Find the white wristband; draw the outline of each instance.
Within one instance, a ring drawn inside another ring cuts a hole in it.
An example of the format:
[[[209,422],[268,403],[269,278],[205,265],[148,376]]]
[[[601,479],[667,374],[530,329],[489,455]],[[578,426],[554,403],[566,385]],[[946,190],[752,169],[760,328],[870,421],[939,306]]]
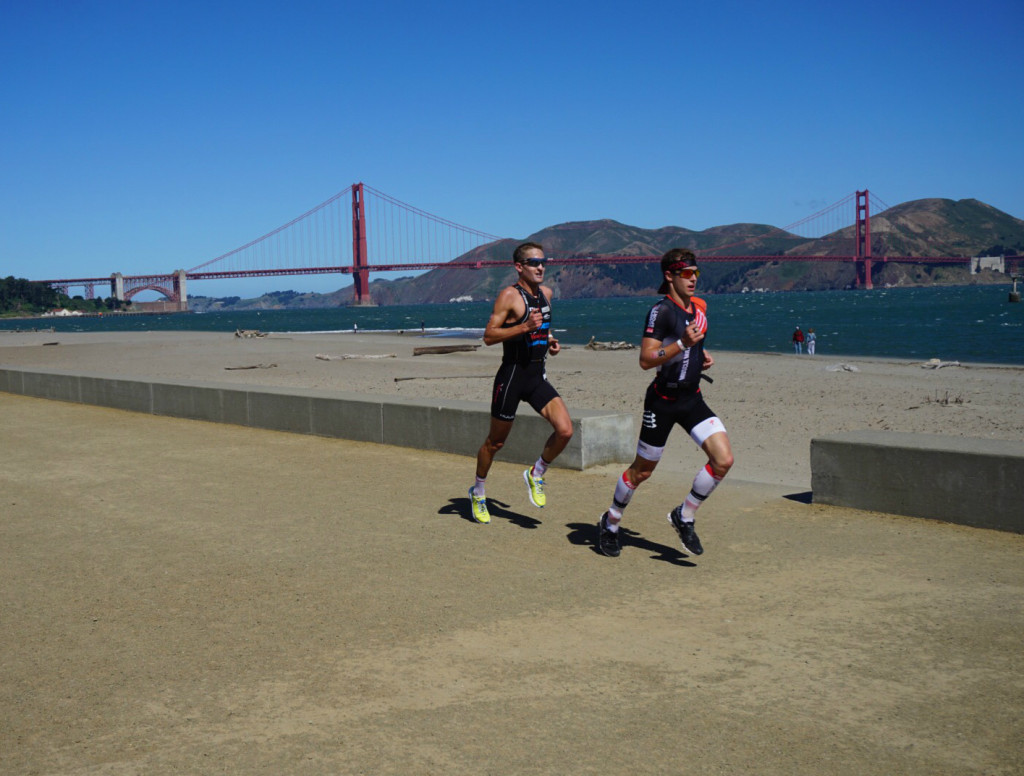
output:
[[[681,339],[677,339],[676,343],[679,347],[681,352],[682,351],[686,349]]]

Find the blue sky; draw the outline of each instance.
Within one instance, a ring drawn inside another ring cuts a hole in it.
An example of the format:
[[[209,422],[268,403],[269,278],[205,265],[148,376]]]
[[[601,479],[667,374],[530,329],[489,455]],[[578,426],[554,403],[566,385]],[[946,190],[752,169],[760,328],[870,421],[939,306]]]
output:
[[[359,181],[414,206],[486,233],[519,237],[564,221],[609,218],[648,229],[672,224],[697,230],[738,221],[786,226],[865,187],[890,205],[924,197],[975,198],[1024,219],[1024,62],[1018,54],[1024,7],[1020,0],[972,2],[677,2],[591,3],[191,2],[0,0],[0,276],[40,278],[142,274],[191,267],[245,244]],[[314,277],[208,282],[189,288],[192,294],[249,296],[276,289],[328,291],[349,283],[350,278]]]

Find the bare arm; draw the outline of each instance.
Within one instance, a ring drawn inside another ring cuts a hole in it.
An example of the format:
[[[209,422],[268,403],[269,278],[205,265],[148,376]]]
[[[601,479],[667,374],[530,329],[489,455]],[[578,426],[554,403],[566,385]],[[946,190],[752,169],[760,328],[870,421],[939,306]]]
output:
[[[704,333],[700,331],[696,325],[691,324],[686,329],[681,339],[674,343],[664,344],[659,339],[646,337],[642,338],[641,349],[639,359],[641,368],[647,370],[657,367],[675,357],[685,349],[691,347],[704,339]],[[709,355],[705,354],[704,364],[702,368],[707,369],[711,364]]]

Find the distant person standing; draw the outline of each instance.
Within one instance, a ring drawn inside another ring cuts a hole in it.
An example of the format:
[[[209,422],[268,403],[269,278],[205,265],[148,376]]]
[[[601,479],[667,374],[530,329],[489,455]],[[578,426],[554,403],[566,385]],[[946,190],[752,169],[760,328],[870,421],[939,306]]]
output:
[[[812,356],[815,354],[816,346],[816,337],[814,329],[810,328],[807,333],[805,338],[807,354]]]
[[[802,354],[802,349],[805,338],[804,334],[798,325],[792,336],[792,340],[794,347],[795,354]]]
[[[547,379],[545,367],[547,354],[554,356],[560,352],[560,344],[551,334],[551,289],[542,285],[546,262],[543,247],[537,243],[527,242],[517,247],[513,254],[513,263],[519,280],[499,293],[482,337],[487,346],[500,343],[503,347],[502,362],[493,382],[490,429],[488,435],[478,452],[475,484],[469,489],[472,517],[479,523],[490,523],[485,493],[485,481],[496,454],[503,446],[511,430],[520,401],[524,400],[552,425],[553,430],[536,462],[523,473],[531,503],[538,508],[546,505],[544,476],[548,467],[569,443],[573,434],[572,422],[565,403]]]
[[[651,476],[661,458],[671,431],[677,425],[681,426],[708,457],[708,463],[697,472],[685,501],[668,513],[668,521],[676,531],[685,550],[694,555],[703,554],[703,548],[695,530],[695,513],[729,471],[734,461],[729,438],[722,422],[704,401],[700,388],[702,373],[715,363],[703,344],[708,326],[705,303],[694,295],[699,274],[694,253],[684,249],[672,249],[661,258],[663,281],[658,292],[666,295],[648,311],[641,342],[640,366],[643,370],[656,369],[656,375],[645,394],[642,425],[634,461],[616,482],[611,505],[598,522],[597,548],[605,555],[615,557],[621,553],[620,520],[637,487]]]

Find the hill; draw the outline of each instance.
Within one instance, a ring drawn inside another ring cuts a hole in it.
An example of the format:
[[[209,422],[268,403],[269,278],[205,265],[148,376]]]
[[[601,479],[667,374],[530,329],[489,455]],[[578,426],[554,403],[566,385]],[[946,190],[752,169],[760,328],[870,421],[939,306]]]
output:
[[[745,223],[719,226],[700,231],[674,226],[648,230],[606,219],[551,225],[523,239],[541,243],[552,256],[660,255],[672,247],[687,247],[708,258],[716,255],[801,256],[854,254],[855,228],[851,226],[817,239],[807,239],[769,225]],[[977,200],[922,199],[905,203],[871,216],[872,256],[968,256],[1024,253],[1024,222]],[[706,293],[740,292],[746,290],[810,290],[847,288],[853,286],[855,269],[852,263],[800,262],[752,262],[702,262],[701,292]],[[371,296],[377,304],[445,303],[454,298],[490,299],[513,278],[511,262],[507,268],[473,270],[441,267],[418,276],[393,280],[370,279]],[[609,264],[574,266],[552,264],[545,282],[562,298],[592,298],[654,294],[660,281],[655,264]],[[987,271],[972,276],[967,269],[938,264],[914,265],[878,262],[874,266],[873,281],[876,286],[890,286],[1006,282],[1006,276]],[[193,309],[315,307],[336,306],[352,302],[352,286],[327,294],[274,293],[254,300],[194,300]],[[502,240],[479,247],[458,258],[462,260],[508,260],[518,240]]]

